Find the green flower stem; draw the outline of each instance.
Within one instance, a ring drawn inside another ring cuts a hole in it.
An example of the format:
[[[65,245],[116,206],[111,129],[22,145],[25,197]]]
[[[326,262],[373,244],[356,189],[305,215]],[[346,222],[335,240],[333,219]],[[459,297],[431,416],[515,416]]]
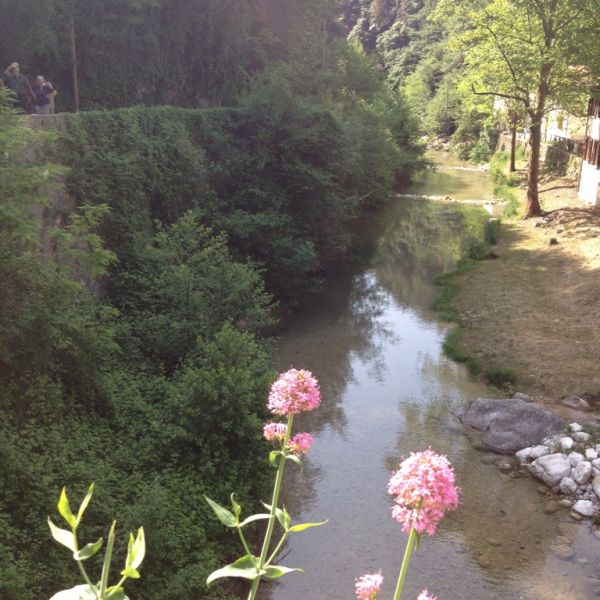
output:
[[[107,544],[101,579],[100,590],[100,596],[102,600],[104,600],[108,584],[108,580],[112,555],[114,546],[116,521],[113,521],[109,534]]]
[[[291,433],[294,415],[292,413],[288,418],[286,435],[282,445],[282,453],[278,467],[275,481],[271,505],[270,517],[262,547],[258,565],[258,575],[253,581],[248,600],[255,600],[261,577],[260,572],[266,564],[266,560],[270,545],[276,517],[276,510],[278,506],[280,492],[281,488],[287,453],[287,447]]]
[[[83,561],[77,560],[78,567],[85,581],[93,592],[97,600],[100,600],[100,597],[95,586],[92,584],[90,579],[83,565]],[[75,553],[79,551],[79,549],[76,532],[76,526],[72,530],[74,539],[74,543]]]
[[[253,557],[253,556],[246,541],[245,537],[243,534],[242,528],[238,526],[237,529],[240,538],[244,548],[247,555]]]
[[[107,600],[117,592],[119,588],[123,586],[124,582],[126,581],[128,577],[124,575],[114,588],[106,597]]]
[[[397,584],[393,599],[394,600],[400,600],[401,595],[403,588],[405,579],[409,564],[410,558],[414,548],[415,543],[417,539],[417,533],[415,529],[411,528],[403,560],[401,567]]]
[[[276,556],[286,540],[288,536],[288,532],[285,532],[275,549],[267,561],[265,565],[266,566],[270,565]]]

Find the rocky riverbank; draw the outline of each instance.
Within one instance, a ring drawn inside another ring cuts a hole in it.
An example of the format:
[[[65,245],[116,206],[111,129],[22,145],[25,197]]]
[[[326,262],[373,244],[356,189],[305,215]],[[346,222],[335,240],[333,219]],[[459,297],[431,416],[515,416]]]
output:
[[[521,471],[522,477],[528,473],[543,482],[555,494],[559,496],[558,506],[572,509],[575,518],[600,516],[600,426],[573,422],[567,426],[563,418],[545,406],[533,403],[527,395],[519,393],[510,399],[477,399],[469,402],[459,417],[468,433],[479,432],[479,438],[476,442],[480,448],[511,456],[515,458],[500,457],[487,461],[494,463],[502,471]]]

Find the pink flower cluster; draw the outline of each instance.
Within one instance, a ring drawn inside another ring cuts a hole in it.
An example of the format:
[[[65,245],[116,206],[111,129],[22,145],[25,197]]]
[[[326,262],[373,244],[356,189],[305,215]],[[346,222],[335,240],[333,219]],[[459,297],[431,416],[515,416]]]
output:
[[[426,589],[421,592],[422,593],[418,596],[417,600],[437,600],[437,597],[430,595]]]
[[[313,443],[313,437],[308,433],[297,433],[288,443],[288,448],[293,454],[298,455],[302,455],[308,453]]]
[[[437,454],[430,449],[422,452],[411,453],[410,457],[401,462],[397,471],[392,474],[388,484],[388,493],[395,496],[392,514],[393,518],[403,525],[403,530],[408,534],[413,527],[419,534],[426,532],[430,535],[434,534],[439,523],[447,511],[456,509],[458,505],[458,489],[454,484],[454,472],[450,463],[445,456]]]
[[[268,407],[273,414],[282,415],[294,415],[302,412],[316,409],[320,404],[320,393],[317,381],[309,371],[302,370],[291,369],[285,373],[281,374],[275,383],[272,385],[268,400]]]
[[[372,574],[366,574],[361,577],[356,579],[355,592],[358,600],[375,600],[383,582],[383,577],[380,570],[378,573]]]
[[[282,423],[271,422],[264,425],[263,432],[264,437],[266,440],[271,442],[276,441],[284,441],[287,431],[287,425]]]

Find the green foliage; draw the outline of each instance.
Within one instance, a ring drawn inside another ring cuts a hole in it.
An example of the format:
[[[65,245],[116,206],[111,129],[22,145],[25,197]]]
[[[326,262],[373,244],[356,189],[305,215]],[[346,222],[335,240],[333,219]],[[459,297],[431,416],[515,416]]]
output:
[[[78,530],[85,512],[91,500],[94,490],[94,483],[89,489],[78,510],[76,515],[72,513],[67,494],[66,488],[63,487],[57,508],[60,514],[69,526],[68,530],[58,528],[49,517],[48,522],[53,539],[70,550],[73,558],[78,564],[81,573],[86,583],[57,593],[50,600],[79,600],[83,598],[91,600],[107,600],[111,597],[115,600],[128,600],[122,587],[128,578],[139,579],[141,576],[138,570],[145,556],[146,551],[144,529],[140,526],[135,537],[130,533],[124,569],[120,573],[121,577],[115,585],[109,586],[111,562],[114,550],[116,521],[112,523],[107,541],[101,576],[98,584],[92,581],[83,563],[97,554],[103,545],[103,538],[81,547],[78,538]]]

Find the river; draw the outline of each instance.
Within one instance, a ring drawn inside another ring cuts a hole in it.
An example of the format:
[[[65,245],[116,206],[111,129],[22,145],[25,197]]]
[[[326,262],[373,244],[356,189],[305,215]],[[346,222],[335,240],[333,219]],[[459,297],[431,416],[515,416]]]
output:
[[[413,600],[424,587],[443,600],[560,600],[595,598],[600,584],[596,540],[586,525],[573,524],[565,511],[547,515],[554,501],[539,491],[539,484],[528,478],[512,477],[488,462],[489,455],[473,449],[453,414],[470,398],[499,396],[499,392],[472,379],[463,367],[445,358],[441,347],[448,328],[429,307],[437,291],[432,283],[435,275],[451,270],[464,247],[465,216],[456,206],[422,200],[399,199],[379,217],[370,255],[362,267],[338,273],[283,334],[277,357],[281,371],[291,366],[313,370],[321,384],[323,402],[321,408],[298,419],[298,427],[311,432],[316,440],[301,472],[290,464],[285,477],[284,500],[296,523],[329,519],[326,526],[295,535],[285,548],[280,564],[305,568],[306,574],[290,574],[275,583],[262,585],[263,600],[349,600],[354,597],[354,578],[381,569],[386,579],[380,600],[391,599],[407,537],[391,517],[385,483],[403,455],[430,447],[450,457],[462,491],[460,509],[446,517],[435,537],[425,536],[412,561],[403,598]],[[441,168],[418,179],[407,193],[473,198],[491,198],[491,186],[486,174],[465,169],[468,165],[436,156]],[[560,543],[572,545],[575,555],[569,562],[557,558],[551,548]]]

